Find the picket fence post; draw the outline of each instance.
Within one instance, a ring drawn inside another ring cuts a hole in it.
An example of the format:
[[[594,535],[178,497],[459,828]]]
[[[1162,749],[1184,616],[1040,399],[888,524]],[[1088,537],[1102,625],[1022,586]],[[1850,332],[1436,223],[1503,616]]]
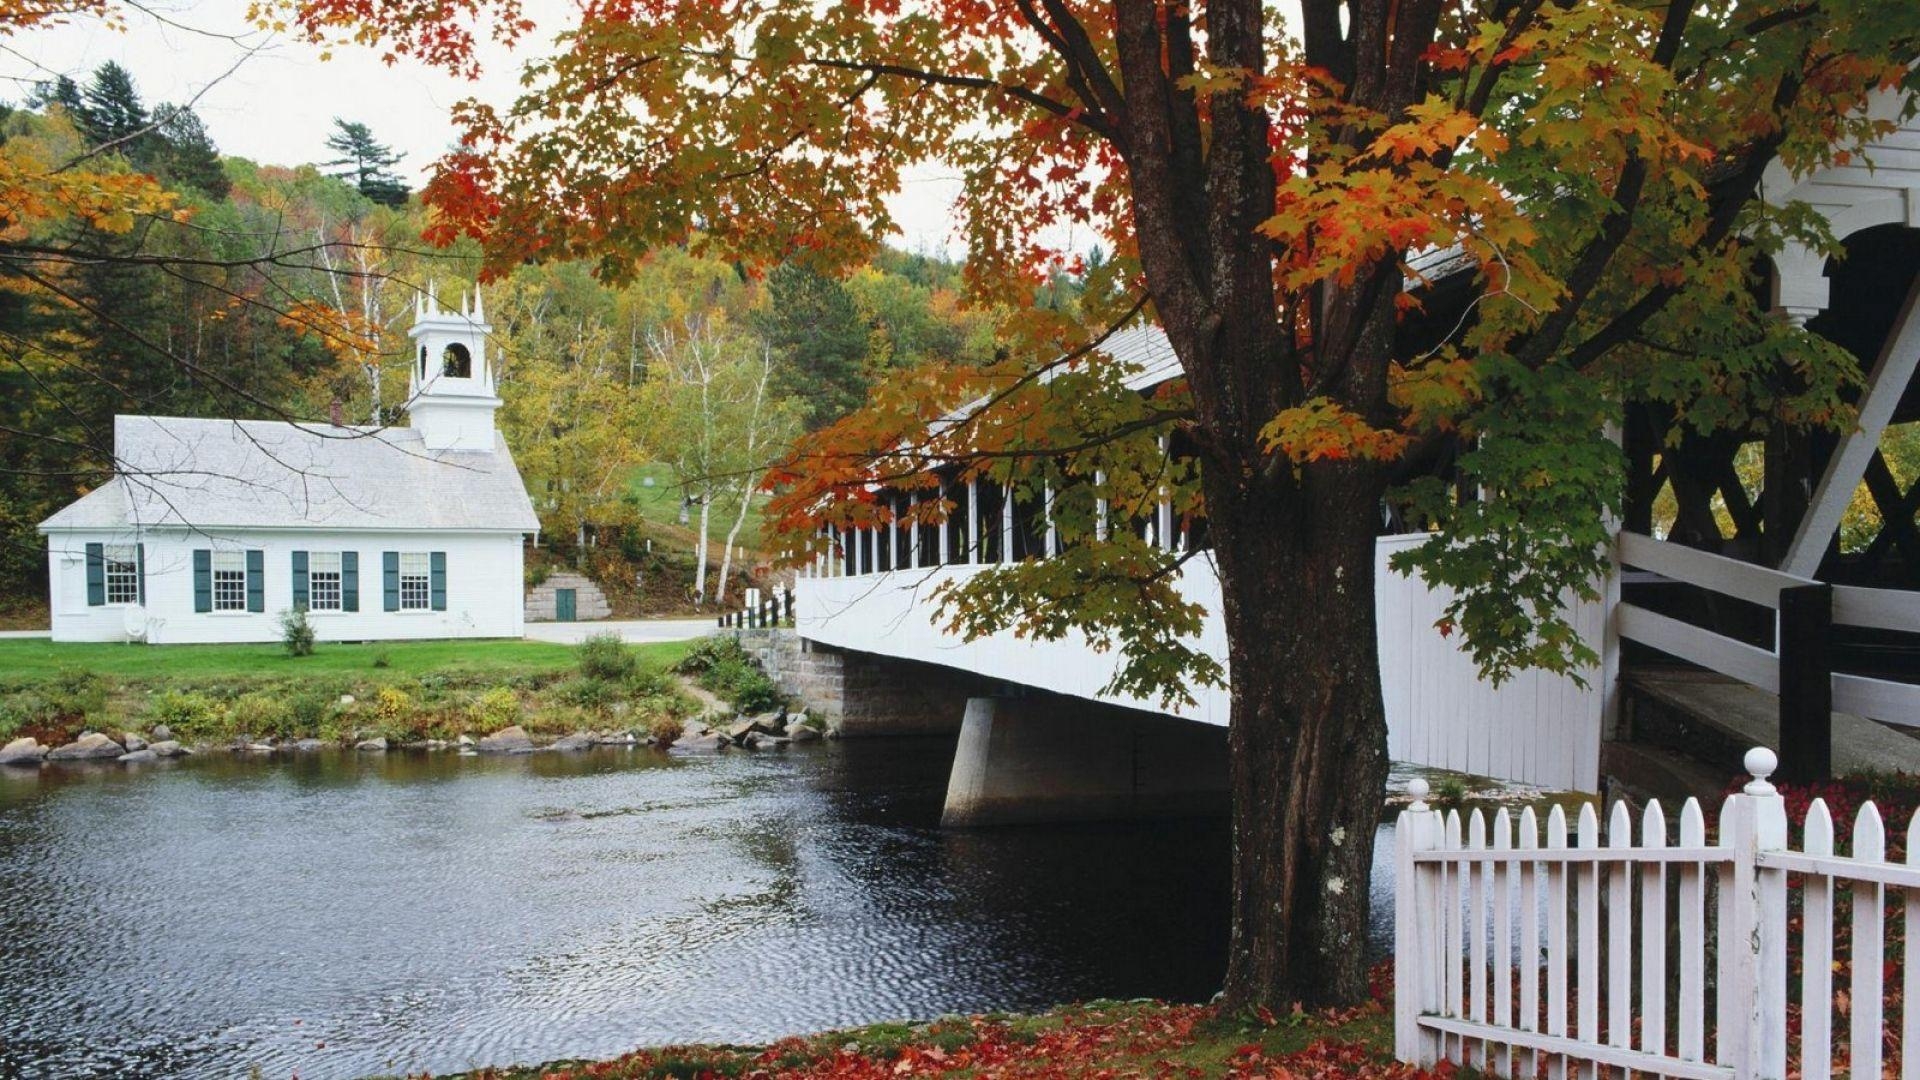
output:
[[[1408,786],[1412,801],[1396,821],[1395,988],[1395,1052],[1397,1060],[1424,1068],[1434,1066],[1439,1060],[1439,1036],[1420,1025],[1419,1017],[1437,1004],[1436,990],[1442,957],[1438,955],[1433,906],[1440,897],[1422,886],[1422,869],[1414,854],[1436,847],[1437,816],[1425,800],[1430,790],[1427,780],[1415,777]]]
[[[1718,989],[1736,1001],[1737,1045],[1723,1048],[1722,1064],[1733,1067],[1735,1080],[1784,1080],[1786,1069],[1786,987],[1787,887],[1785,871],[1756,865],[1757,853],[1786,849],[1788,826],[1783,799],[1768,779],[1779,765],[1775,753],[1761,746],[1748,751],[1743,764],[1752,777],[1737,797],[1730,799],[1733,870],[1732,934],[1723,933],[1722,945],[1733,953],[1729,981]]]

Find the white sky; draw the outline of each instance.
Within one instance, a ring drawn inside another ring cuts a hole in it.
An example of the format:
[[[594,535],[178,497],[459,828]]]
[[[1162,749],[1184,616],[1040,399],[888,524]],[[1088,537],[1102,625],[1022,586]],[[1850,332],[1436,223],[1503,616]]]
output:
[[[123,33],[86,21],[17,35],[0,43],[0,99],[20,102],[34,83],[63,73],[82,83],[98,65],[114,59],[131,72],[147,104],[183,103],[204,92],[195,107],[222,152],[269,164],[287,165],[327,160],[324,144],[336,116],[367,123],[379,139],[407,155],[400,167],[418,185],[426,168],[456,137],[448,112],[458,100],[472,95],[503,103],[515,94],[520,59],[534,55],[538,45],[529,42],[520,58],[492,47],[482,80],[474,84],[409,61],[384,66],[373,50],[344,46],[323,62],[318,49],[288,38],[248,32],[245,0],[174,0],[150,6],[151,16],[122,5],[131,20]],[[916,170],[890,207],[902,232],[893,241],[902,248],[961,254],[953,236],[951,211],[960,183],[944,170],[930,166]],[[527,9],[543,26],[557,30],[571,18],[572,6],[564,0],[531,0]]]

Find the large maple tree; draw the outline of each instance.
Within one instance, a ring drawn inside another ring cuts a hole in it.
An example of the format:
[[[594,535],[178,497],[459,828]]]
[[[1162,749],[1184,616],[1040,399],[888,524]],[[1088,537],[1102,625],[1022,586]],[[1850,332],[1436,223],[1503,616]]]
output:
[[[942,162],[965,177],[959,224],[977,297],[1007,306],[1003,359],[978,368],[915,368],[875,388],[867,407],[819,433],[781,474],[780,514],[803,552],[820,522],[878,525],[939,515],[938,477],[992,478],[1025,505],[1050,498],[1059,557],[1000,565],[943,594],[959,632],[1080,633],[1123,658],[1116,688],[1178,700],[1221,667],[1190,646],[1201,614],[1176,585],[1194,551],[1164,551],[1127,524],[1164,499],[1206,527],[1221,583],[1231,682],[1234,910],[1227,1004],[1360,998],[1368,869],[1387,765],[1374,618],[1374,542],[1385,499],[1438,531],[1408,562],[1459,594],[1441,630],[1461,632],[1490,678],[1529,665],[1579,673],[1595,658],[1563,617],[1568,594],[1592,594],[1620,484],[1621,456],[1605,432],[1628,401],[1659,400],[1678,427],[1841,422],[1851,361],[1764,311],[1760,256],[1788,238],[1829,243],[1816,216],[1760,198],[1770,165],[1798,173],[1841,159],[1892,122],[1863,108],[1872,94],[1901,92],[1920,47],[1920,6],[1909,0],[1303,0],[1296,23],[1262,0],[589,0],[551,54],[530,63],[518,101],[459,107],[463,138],[426,189],[444,233],[482,236],[496,270],[530,259],[589,258],[618,278],[651,246],[690,243],[759,264],[801,256],[828,267],[864,255],[889,225],[886,202],[916,162]],[[515,0],[300,0],[304,29],[473,73],[486,34],[513,41],[532,29]],[[1181,376],[1143,394],[1124,361],[1101,352],[1104,329],[1143,312],[1166,329]],[[1058,257],[1048,238],[1092,232],[1113,251],[1070,314],[1030,302]],[[935,421],[969,399],[976,407],[957,424]]]

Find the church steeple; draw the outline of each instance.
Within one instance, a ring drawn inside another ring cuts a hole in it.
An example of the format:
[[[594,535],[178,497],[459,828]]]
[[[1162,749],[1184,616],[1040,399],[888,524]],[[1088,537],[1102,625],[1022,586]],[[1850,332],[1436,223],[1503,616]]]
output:
[[[416,300],[414,325],[408,330],[414,349],[409,398],[409,425],[420,431],[427,449],[492,451],[495,445],[494,414],[500,405],[485,347],[490,332],[477,288],[470,303],[463,292],[459,308],[451,311],[440,308],[432,286]]]

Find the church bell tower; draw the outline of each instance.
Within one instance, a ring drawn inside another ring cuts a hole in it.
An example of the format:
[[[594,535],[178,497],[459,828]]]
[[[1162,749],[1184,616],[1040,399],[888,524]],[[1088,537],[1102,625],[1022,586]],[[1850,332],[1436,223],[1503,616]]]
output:
[[[464,292],[458,310],[441,310],[431,287],[416,302],[416,320],[408,332],[414,348],[408,410],[411,428],[420,431],[427,450],[493,451],[495,447],[494,414],[500,405],[485,347],[491,328],[485,321],[482,303],[476,288],[470,307]]]

